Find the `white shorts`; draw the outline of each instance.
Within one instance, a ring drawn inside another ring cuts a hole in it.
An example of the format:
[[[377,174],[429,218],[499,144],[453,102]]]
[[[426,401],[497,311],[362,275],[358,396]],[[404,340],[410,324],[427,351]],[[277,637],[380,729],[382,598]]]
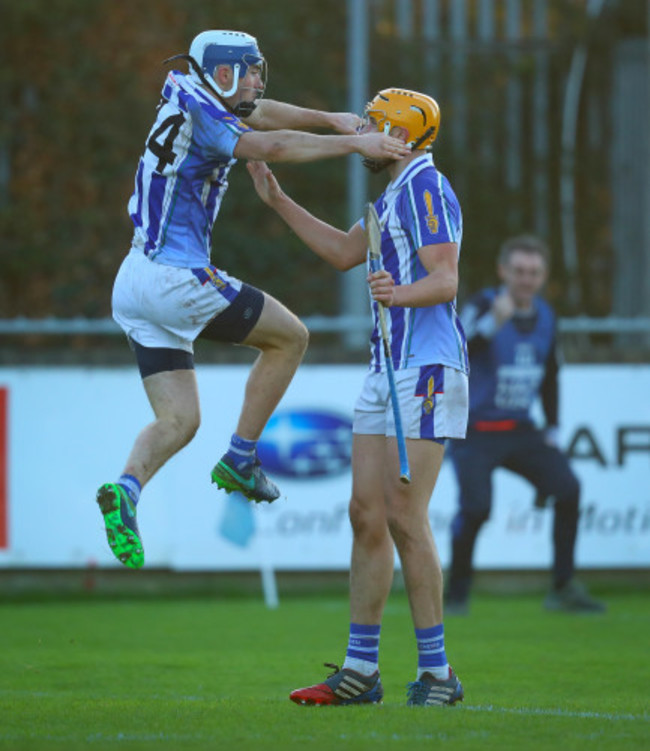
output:
[[[157,263],[148,259],[141,250],[132,249],[123,261],[114,283],[112,301],[113,317],[126,334],[144,347],[182,349],[192,354],[194,340],[212,319],[227,308],[237,295],[243,282],[212,266],[198,269],[179,268]]]
[[[447,438],[465,438],[468,418],[468,378],[466,374],[453,368],[441,365],[429,365],[395,371],[396,389],[398,394],[404,437],[415,439],[425,439],[441,441]],[[367,376],[355,407],[352,433],[361,434],[396,436],[395,423],[387,374],[371,372]]]

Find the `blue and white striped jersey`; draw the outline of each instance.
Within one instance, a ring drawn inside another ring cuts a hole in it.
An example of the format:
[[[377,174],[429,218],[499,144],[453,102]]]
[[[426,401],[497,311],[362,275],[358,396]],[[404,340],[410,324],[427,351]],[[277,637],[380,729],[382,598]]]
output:
[[[418,250],[424,246],[451,242],[457,243],[459,255],[462,235],[462,213],[456,196],[447,178],[435,169],[431,155],[426,154],[412,161],[395,182],[391,182],[375,204],[382,228],[381,241],[382,265],[393,277],[396,284],[410,284],[429,274],[418,257]],[[457,314],[455,301],[427,307],[408,308],[395,306],[388,309],[386,317],[394,369],[402,369],[431,364],[447,365],[465,373],[469,372],[466,338]],[[371,338],[371,368],[376,372],[383,370],[382,345],[376,303],[372,301],[374,327]]]
[[[212,228],[228,185],[228,174],[235,161],[233,152],[240,135],[251,130],[216,99],[185,74],[174,71],[169,73],[162,90],[162,96],[156,120],[148,136],[146,147],[138,166],[135,182],[135,190],[129,202],[128,209],[135,227],[133,244],[153,260],[166,265],[189,268],[206,267],[210,261]]]

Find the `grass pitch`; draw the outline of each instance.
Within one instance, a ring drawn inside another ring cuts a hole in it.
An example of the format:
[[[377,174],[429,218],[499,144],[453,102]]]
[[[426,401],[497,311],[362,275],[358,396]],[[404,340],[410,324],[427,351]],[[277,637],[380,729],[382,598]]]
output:
[[[610,610],[602,616],[570,616],[543,612],[539,596],[477,597],[470,617],[446,619],[447,652],[465,687],[465,703],[449,708],[406,708],[404,685],[415,677],[416,649],[405,595],[393,593],[385,615],[380,646],[380,663],[386,698],[381,706],[309,708],[296,706],[286,698],[293,688],[321,681],[328,673],[321,663],[342,661],[347,640],[348,605],[344,596],[285,597],[277,610],[266,610],[261,598],[105,600],[0,603],[0,749],[29,749],[254,749],[415,749],[443,747],[457,751],[503,749],[648,749],[650,730],[649,608],[647,593],[603,593]]]

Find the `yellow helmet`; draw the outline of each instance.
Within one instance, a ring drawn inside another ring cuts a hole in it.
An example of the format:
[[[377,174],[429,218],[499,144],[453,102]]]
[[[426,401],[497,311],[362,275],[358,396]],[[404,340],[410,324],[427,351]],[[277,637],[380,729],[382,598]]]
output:
[[[398,126],[405,128],[408,132],[407,144],[414,149],[430,149],[437,136],[440,123],[440,110],[438,104],[432,97],[416,92],[403,89],[391,88],[380,91],[365,107],[365,117],[372,117],[380,131],[388,134],[393,127]]]

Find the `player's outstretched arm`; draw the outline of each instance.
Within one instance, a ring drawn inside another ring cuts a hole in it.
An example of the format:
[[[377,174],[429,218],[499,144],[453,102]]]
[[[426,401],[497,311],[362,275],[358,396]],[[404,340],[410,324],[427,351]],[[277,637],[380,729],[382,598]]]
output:
[[[280,130],[268,132],[251,131],[243,133],[238,140],[233,153],[236,158],[272,162],[306,162],[358,153],[368,158],[381,160],[390,159],[398,160],[411,153],[411,149],[400,140],[381,133],[371,133],[355,135],[320,135],[292,130]]]
[[[364,233],[358,223],[347,233],[332,226],[318,219],[284,193],[274,175],[264,162],[252,161],[246,164],[257,192],[261,199],[276,212],[312,251],[336,268],[342,271],[352,268],[365,260],[366,252],[366,242]]]
[[[262,98],[257,104],[252,114],[243,120],[247,124],[257,130],[265,131],[285,129],[300,130],[318,128],[329,129],[343,134],[354,135],[362,119],[354,113],[340,112],[333,113],[296,106],[282,102]]]

